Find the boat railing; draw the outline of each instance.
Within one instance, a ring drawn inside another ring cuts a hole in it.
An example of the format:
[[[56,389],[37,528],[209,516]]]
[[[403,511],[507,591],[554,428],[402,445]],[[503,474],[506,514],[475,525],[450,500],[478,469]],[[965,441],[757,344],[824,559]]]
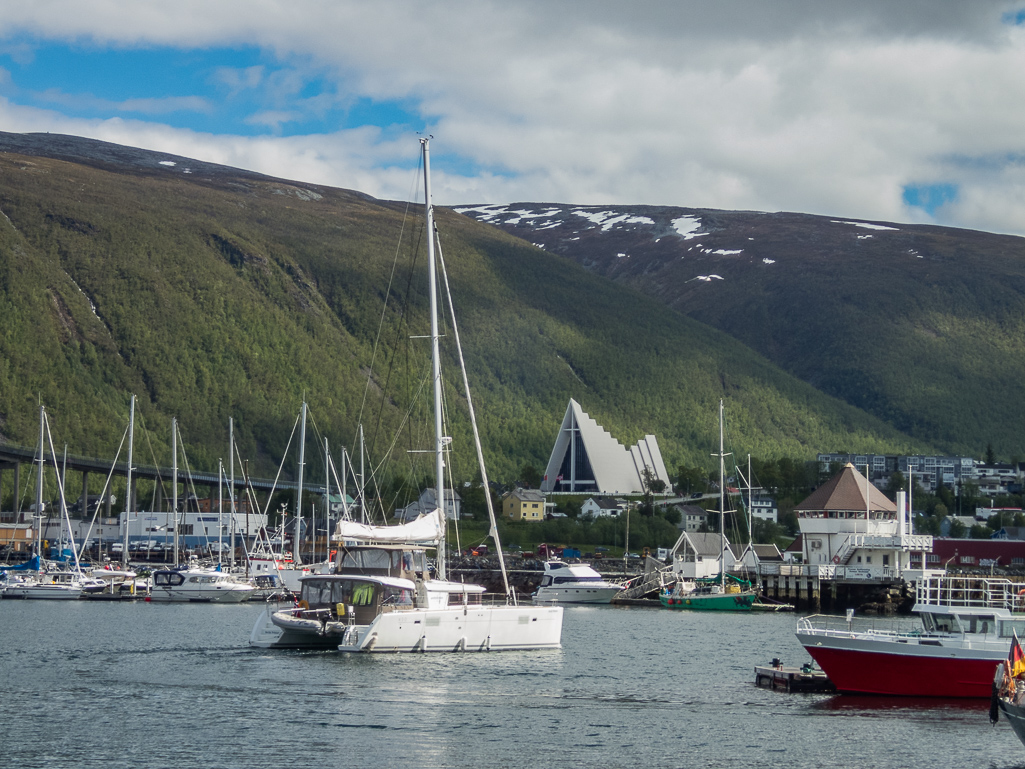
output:
[[[829,615],[810,615],[798,619],[797,631],[825,636],[844,637],[868,633],[879,636],[902,637],[913,637],[928,636],[919,620],[907,618],[855,616],[849,620],[845,616]]]
[[[991,578],[975,576],[943,576],[924,577],[917,585],[916,598],[918,604],[956,608],[972,608],[1005,609],[1009,611],[1022,610],[1025,599],[1025,584],[1013,582],[1004,578]]]

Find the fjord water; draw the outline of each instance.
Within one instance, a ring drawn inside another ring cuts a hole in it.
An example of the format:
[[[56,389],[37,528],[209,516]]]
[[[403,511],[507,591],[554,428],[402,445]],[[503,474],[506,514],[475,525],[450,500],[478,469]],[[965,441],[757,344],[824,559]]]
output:
[[[334,653],[268,652],[247,647],[248,634],[262,606],[12,601],[0,601],[0,699],[4,704],[0,751],[4,765],[89,768],[342,766],[483,768],[722,767],[1025,767],[1025,750],[1004,722],[991,727],[986,702],[930,701],[824,695],[792,695],[755,688],[752,668],[777,657],[794,666],[809,660],[794,638],[794,615],[713,615],[643,608],[567,607],[562,650],[525,653],[342,656]]]

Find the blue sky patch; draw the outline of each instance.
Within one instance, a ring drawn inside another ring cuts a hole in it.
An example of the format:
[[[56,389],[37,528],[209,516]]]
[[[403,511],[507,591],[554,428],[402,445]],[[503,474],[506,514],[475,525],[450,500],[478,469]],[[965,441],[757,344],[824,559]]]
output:
[[[903,201],[908,206],[922,209],[932,217],[940,207],[957,200],[959,190],[957,185],[949,183],[944,184],[922,185],[908,185],[903,188]]]
[[[204,49],[100,47],[85,43],[71,45],[20,39],[0,42],[0,66],[9,73],[0,90],[12,103],[57,110],[67,116],[88,119],[104,119],[117,116],[127,119],[152,120],[175,127],[218,134],[290,136],[323,133],[369,125],[416,131],[424,126],[414,103],[395,100],[376,100],[340,91],[333,72],[300,57],[283,61],[257,47]]]

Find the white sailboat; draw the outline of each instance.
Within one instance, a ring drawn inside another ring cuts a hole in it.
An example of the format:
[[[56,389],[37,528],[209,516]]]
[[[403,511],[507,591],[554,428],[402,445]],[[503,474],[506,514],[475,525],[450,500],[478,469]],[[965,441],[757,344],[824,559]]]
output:
[[[249,643],[262,648],[335,648],[347,652],[485,651],[560,648],[563,613],[561,606],[517,605],[514,592],[509,589],[500,547],[496,547],[506,589],[505,603],[494,605],[483,603],[485,588],[446,579],[444,454],[451,440],[443,434],[437,263],[434,240],[435,235],[430,185],[429,139],[420,139],[423,164],[431,314],[432,373],[434,396],[435,509],[404,525],[379,527],[345,520],[338,522],[334,537],[337,549],[334,574],[320,574],[303,578],[300,600],[294,608],[264,610],[253,630]],[[488,483],[464,366],[462,374],[484,487]],[[426,555],[428,548],[436,550],[436,575],[431,574]],[[495,518],[488,498],[492,537],[498,545]],[[452,331],[458,347],[458,332],[453,318]]]

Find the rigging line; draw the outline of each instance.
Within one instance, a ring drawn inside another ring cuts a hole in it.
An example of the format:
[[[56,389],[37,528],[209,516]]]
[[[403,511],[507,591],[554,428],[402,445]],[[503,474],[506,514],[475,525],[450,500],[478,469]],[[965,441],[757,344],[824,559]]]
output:
[[[111,485],[113,474],[122,449],[127,439],[128,427],[126,426],[122,439],[117,451],[104,485],[99,496],[97,506],[83,540],[83,551],[86,542],[90,539],[92,531],[99,513],[103,499]],[[83,490],[84,511],[87,512],[88,508],[88,488]]]
[[[390,389],[400,348],[406,352],[405,370],[407,374],[407,383],[409,382],[408,373],[412,367],[410,356],[412,346],[409,342],[409,319],[407,310],[412,304],[412,296],[414,289],[414,277],[421,243],[423,239],[423,227],[422,224],[415,242],[411,242],[411,256],[406,277],[406,285],[398,315],[395,321],[393,344],[384,381],[382,385],[382,396],[378,403],[378,411],[370,441],[370,449],[372,453],[376,450],[383,424],[386,401],[385,395]],[[407,403],[413,402],[407,389]],[[405,336],[405,342],[400,344],[401,337]],[[404,328],[406,333],[402,334]]]
[[[52,438],[48,416],[44,410],[44,420],[46,428],[46,433],[50,447],[59,495],[60,510],[62,518],[61,525],[63,525],[66,520],[68,529],[68,536],[74,558],[76,571],[80,572],[81,568],[74,536],[71,526],[66,504],[63,483]],[[63,552],[59,555],[63,556]]]
[[[410,217],[409,210],[412,204],[409,199],[414,198],[417,184],[422,166],[422,154],[418,152],[418,170],[413,176],[410,190],[406,195],[407,200],[402,219],[391,270],[385,295],[385,300],[382,312],[377,335],[374,343],[369,370],[373,372],[386,317],[388,302],[398,263],[407,221]],[[362,423],[364,411],[370,388],[370,376],[368,379],[358,413],[357,425]]]
[[[301,414],[296,417],[291,435],[287,444],[284,452],[271,488],[268,494],[266,506],[262,512],[267,516],[270,504],[278,481],[282,473],[284,462],[293,440],[301,418]],[[233,450],[238,454],[237,442]],[[232,491],[234,495],[234,488]]]
[[[454,309],[453,301],[448,281],[447,271],[439,239],[437,243],[437,257],[451,318],[451,325],[470,418],[489,518],[491,538],[495,544],[507,599],[516,605],[516,596],[510,587],[497,527],[496,519],[490,493],[490,488],[472,399]]]

